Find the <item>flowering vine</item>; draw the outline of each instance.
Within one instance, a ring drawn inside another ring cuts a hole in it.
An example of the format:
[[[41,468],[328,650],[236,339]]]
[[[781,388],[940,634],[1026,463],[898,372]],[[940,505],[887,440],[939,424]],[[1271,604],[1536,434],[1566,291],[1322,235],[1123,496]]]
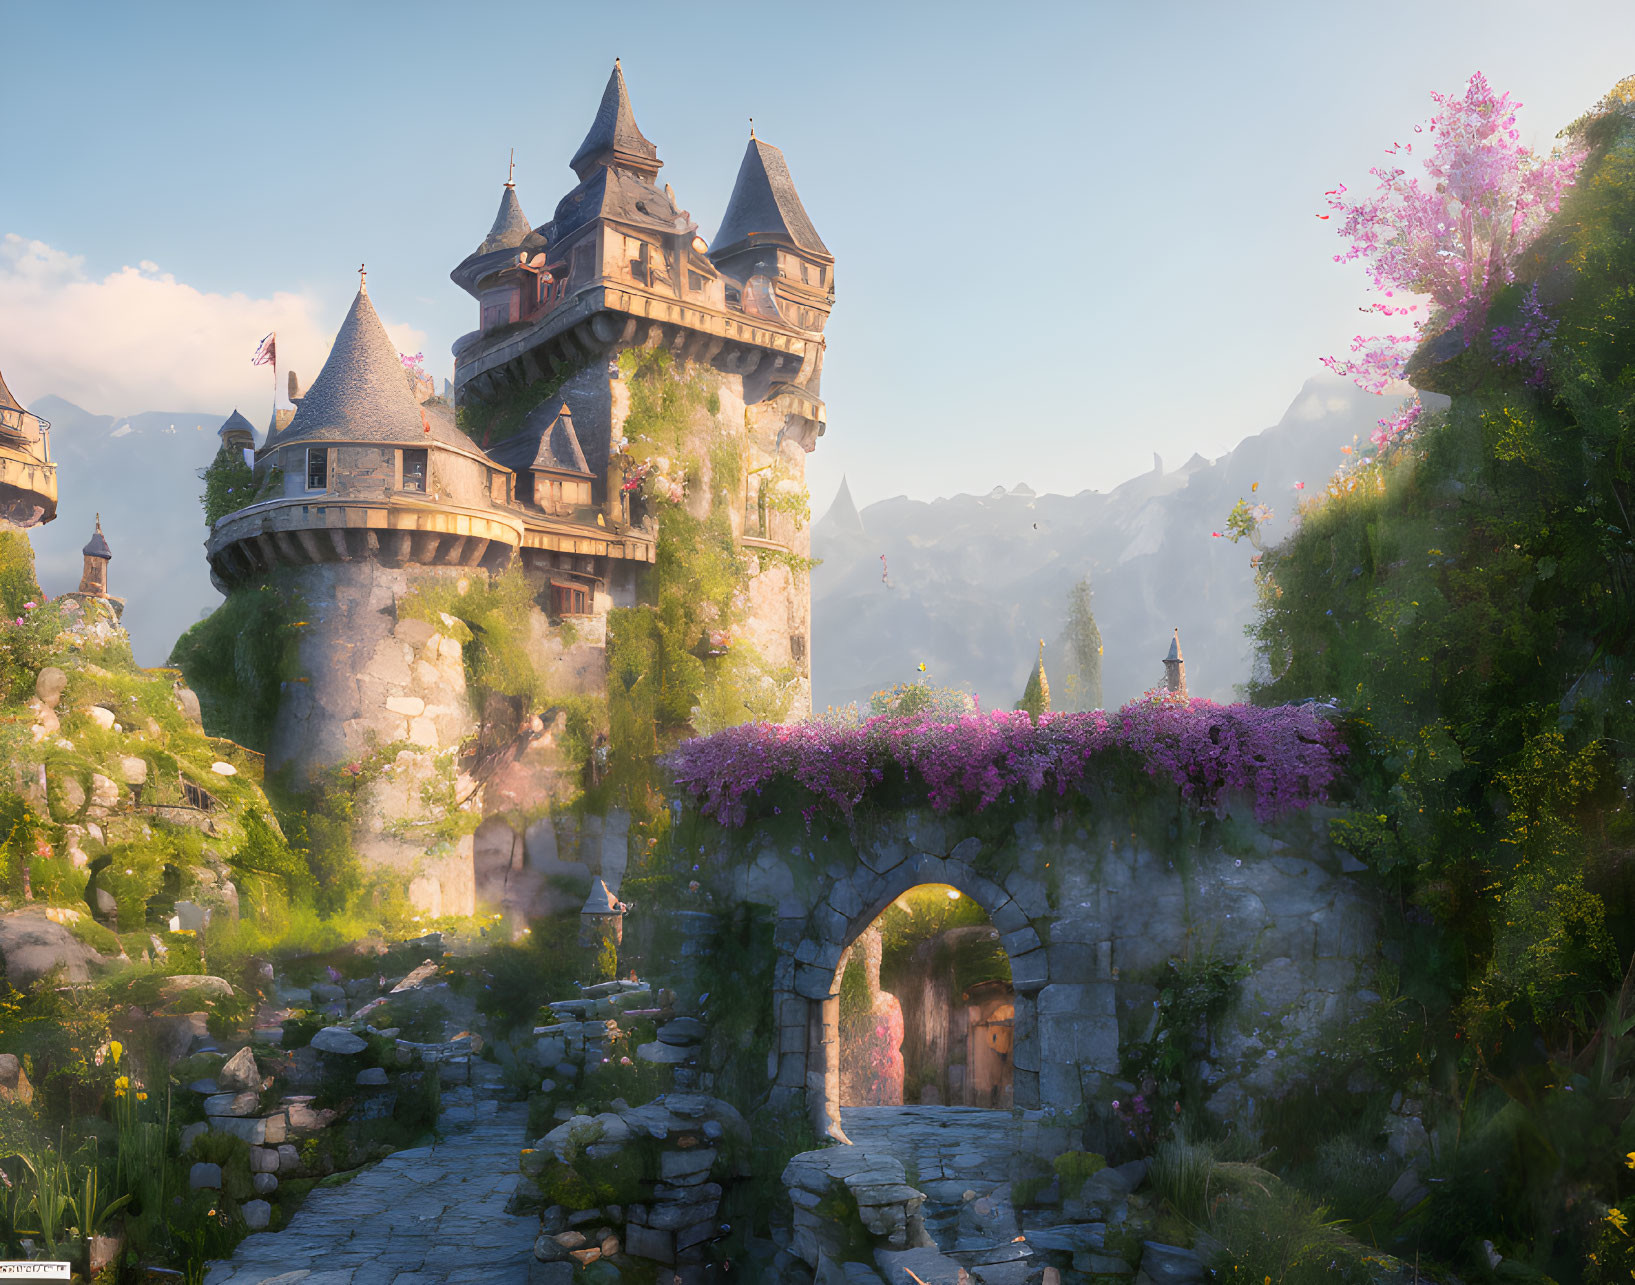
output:
[[[1256,819],[1267,821],[1325,798],[1346,751],[1338,732],[1308,705],[1269,708],[1164,699],[1134,701],[1115,713],[1046,714],[1036,722],[1024,712],[975,710],[960,716],[873,717],[859,725],[749,723],[685,742],[667,759],[676,783],[706,815],[724,825],[743,825],[755,797],[775,782],[794,784],[822,805],[848,816],[894,765],[924,787],[930,806],[939,813],[968,806],[980,811],[1015,793],[1069,795],[1091,785],[1097,765],[1120,753],[1133,754],[1150,776],[1169,779],[1195,807],[1217,809],[1231,790],[1252,794]]]

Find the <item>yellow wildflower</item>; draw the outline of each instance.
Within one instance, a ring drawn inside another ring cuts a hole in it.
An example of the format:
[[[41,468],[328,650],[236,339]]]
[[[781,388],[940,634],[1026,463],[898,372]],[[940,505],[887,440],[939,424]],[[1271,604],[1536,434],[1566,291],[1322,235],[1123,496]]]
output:
[[[110,1041],[109,1049],[111,1056],[115,1065],[118,1065],[122,1055],[123,1049],[121,1042],[117,1040]]]
[[[143,1101],[147,1100],[148,1095],[144,1092],[139,1091],[136,1095],[138,1101]]]
[[[1628,1235],[1627,1227],[1628,1217],[1621,1209],[1613,1208],[1608,1213],[1605,1220],[1610,1223],[1624,1235]]]
[[[1635,1150],[1626,1155],[1626,1166],[1635,1169]]]

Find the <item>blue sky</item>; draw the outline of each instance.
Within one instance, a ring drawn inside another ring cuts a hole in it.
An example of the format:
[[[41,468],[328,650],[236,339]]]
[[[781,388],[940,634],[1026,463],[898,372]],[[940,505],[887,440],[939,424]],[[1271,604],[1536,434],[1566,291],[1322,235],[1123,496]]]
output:
[[[1108,487],[1164,458],[1216,454],[1277,418],[1325,353],[1342,351],[1360,321],[1361,273],[1331,263],[1339,239],[1315,215],[1337,179],[1360,191],[1384,148],[1430,114],[1429,90],[1457,91],[1475,69],[1524,102],[1523,130],[1539,146],[1635,67],[1635,4],[1618,3],[1128,4],[521,4],[66,5],[0,0],[9,35],[0,92],[0,239],[0,368],[24,399],[55,391],[101,413],[244,408],[265,420],[266,374],[246,367],[257,339],[276,323],[290,335],[285,356],[310,381],[367,260],[376,305],[440,375],[450,372],[449,343],[475,323],[476,305],[446,275],[488,230],[514,146],[519,197],[536,225],[549,219],[615,56],[622,57],[640,126],[659,148],[666,178],[709,237],[720,217],[754,115],[760,136],[783,147],[809,213],[839,261],[825,380],[830,429],[809,467],[819,509],[845,471],[860,502],[902,493],[925,497],[1024,481],[1042,491]]]

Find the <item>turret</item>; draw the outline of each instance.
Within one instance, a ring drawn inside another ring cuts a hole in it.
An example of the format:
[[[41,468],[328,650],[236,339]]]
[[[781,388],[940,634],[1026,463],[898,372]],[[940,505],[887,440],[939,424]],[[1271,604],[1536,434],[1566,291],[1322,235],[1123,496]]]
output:
[[[744,311],[808,331],[822,332],[833,303],[833,258],[812,223],[798,195],[782,151],[751,134],[728,205],[710,251],[710,258],[722,271],[739,291]]]
[[[262,575],[276,565],[301,565],[376,557],[395,564],[502,565],[522,543],[521,523],[504,508],[509,503],[510,471],[495,466],[455,425],[447,408],[417,404],[409,377],[368,296],[361,285],[323,368],[287,424],[275,427],[256,455],[257,493],[271,496],[216,522],[207,546],[214,578],[225,586]]]
[[[82,578],[77,592],[83,595],[106,598],[108,582],[108,564],[112,557],[111,551],[103,534],[98,513],[94,533],[82,550],[83,560]]]
[[[218,437],[223,449],[246,450],[254,450],[255,445],[253,426],[236,408],[218,430]]]
[[[1187,690],[1184,661],[1179,642],[1178,627],[1174,632],[1170,649],[1163,662],[1165,667],[1164,688],[1173,698],[1183,700],[1187,698]]]
[[[48,422],[26,410],[14,397],[0,374],[0,523],[26,528],[54,520],[57,509],[57,486],[56,467],[50,458]]]
[[[616,59],[592,124],[569,165],[581,181],[587,180],[600,166],[613,166],[632,171],[651,183],[664,162],[658,159],[656,146],[643,135],[636,123],[620,61]]]

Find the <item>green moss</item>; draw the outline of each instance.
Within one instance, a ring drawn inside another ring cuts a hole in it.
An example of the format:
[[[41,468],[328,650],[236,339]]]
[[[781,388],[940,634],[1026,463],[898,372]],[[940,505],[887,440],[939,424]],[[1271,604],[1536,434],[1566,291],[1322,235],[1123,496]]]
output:
[[[205,726],[213,732],[258,751],[266,750],[284,689],[289,683],[304,681],[299,659],[300,630],[306,626],[304,603],[288,578],[278,576],[269,581],[235,589],[210,616],[189,628],[175,643],[169,662],[180,669],[199,698]]]
[[[523,386],[502,393],[498,399],[486,404],[469,399],[457,409],[456,416],[458,427],[482,447],[496,444],[515,434],[528,414],[543,403],[556,399],[563,385],[580,367],[564,363],[554,367],[549,375]]]
[[[1082,1151],[1068,1151],[1057,1156],[1053,1162],[1053,1168],[1059,1181],[1061,1194],[1064,1199],[1078,1195],[1086,1181],[1094,1174],[1106,1168],[1106,1158],[1098,1153]]]

